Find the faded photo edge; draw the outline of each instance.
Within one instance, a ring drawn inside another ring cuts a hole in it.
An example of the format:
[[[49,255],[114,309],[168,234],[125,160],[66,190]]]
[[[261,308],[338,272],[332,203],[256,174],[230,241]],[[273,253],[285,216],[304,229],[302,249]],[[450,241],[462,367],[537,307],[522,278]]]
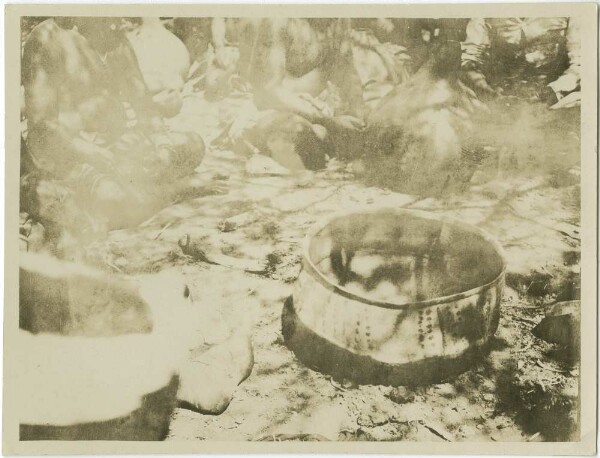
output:
[[[584,40],[582,52],[584,57],[582,92],[581,160],[582,164],[581,225],[583,250],[581,261],[582,303],[586,305],[582,320],[581,411],[581,441],[576,443],[477,443],[471,442],[438,444],[418,442],[376,443],[332,443],[180,442],[36,442],[26,443],[18,441],[19,428],[15,421],[16,406],[12,400],[19,387],[11,372],[22,355],[11,344],[18,329],[18,233],[19,163],[19,90],[19,17],[27,15],[124,15],[129,11],[139,16],[140,8],[150,15],[196,15],[203,9],[207,16],[225,13],[234,8],[237,17],[244,14],[264,16],[265,5],[5,5],[6,114],[5,265],[3,451],[5,455],[139,454],[240,453],[318,453],[451,454],[592,455],[596,453],[597,405],[597,327],[597,192],[598,183],[597,130],[597,40]],[[482,16],[504,15],[507,8],[514,8],[523,16],[527,10],[538,15],[552,14],[581,15],[585,23],[583,35],[597,37],[597,5],[590,3],[571,3],[567,4],[445,5],[368,5],[377,12],[387,11],[389,15],[406,14],[422,17],[435,15],[445,17],[473,15],[478,10]],[[364,5],[318,5],[281,5],[275,11],[268,9],[273,15],[334,14],[340,10],[349,16],[364,13]]]

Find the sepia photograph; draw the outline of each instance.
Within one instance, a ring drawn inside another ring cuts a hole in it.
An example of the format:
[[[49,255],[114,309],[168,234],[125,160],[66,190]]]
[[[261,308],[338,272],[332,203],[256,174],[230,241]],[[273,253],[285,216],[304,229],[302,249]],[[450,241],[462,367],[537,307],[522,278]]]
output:
[[[597,234],[597,8],[591,3],[537,5],[154,5],[9,5],[6,10],[6,255],[3,454],[251,452],[314,452],[592,454],[596,452]]]

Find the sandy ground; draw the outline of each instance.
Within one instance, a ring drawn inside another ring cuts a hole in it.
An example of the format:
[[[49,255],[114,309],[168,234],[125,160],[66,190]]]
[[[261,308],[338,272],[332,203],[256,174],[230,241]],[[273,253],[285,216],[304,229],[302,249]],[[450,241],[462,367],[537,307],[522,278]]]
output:
[[[544,305],[577,294],[579,261],[579,187],[576,167],[568,172],[576,179],[554,187],[546,178],[499,176],[473,186],[466,194],[442,200],[421,199],[379,188],[362,186],[345,165],[332,162],[326,171],[298,177],[260,175],[231,151],[209,150],[197,174],[198,196],[167,208],[139,228],[111,233],[107,241],[90,249],[89,257],[97,263],[128,273],[151,272],[176,265],[185,273],[195,299],[220,309],[225,319],[235,327],[251,330],[256,360],[251,376],[239,386],[228,409],[220,416],[209,416],[178,408],[173,416],[168,440],[274,440],[282,434],[315,434],[326,440],[512,441],[566,440],[576,427],[578,372],[552,356],[553,346],[534,337],[529,331],[544,317]],[[478,226],[492,233],[505,248],[508,259],[507,284],[504,295],[500,326],[490,354],[465,373],[445,383],[413,389],[378,386],[356,386],[346,382],[337,382],[302,365],[284,344],[281,334],[281,313],[285,298],[289,296],[300,268],[301,245],[306,229],[330,212],[377,204],[426,210],[451,216]],[[216,121],[227,107],[227,103],[210,103],[196,95],[187,98],[181,114],[170,123],[177,128],[195,130],[209,142],[220,130]],[[183,254],[176,242],[189,233],[191,241],[230,256],[261,261],[268,258],[273,270],[267,275],[257,275],[199,261]]]

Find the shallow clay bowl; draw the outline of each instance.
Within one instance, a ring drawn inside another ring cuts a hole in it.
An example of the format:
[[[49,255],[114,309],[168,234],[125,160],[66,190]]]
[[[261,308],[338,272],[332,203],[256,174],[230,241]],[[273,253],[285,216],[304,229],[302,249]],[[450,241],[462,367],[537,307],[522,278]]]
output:
[[[339,378],[349,378],[361,383],[405,384],[410,385],[434,382],[465,370],[489,343],[498,327],[505,268],[503,252],[498,243],[479,228],[430,213],[400,209],[375,209],[334,216],[315,226],[306,237],[301,271],[292,296],[286,302],[282,316],[283,332],[287,344],[306,365]]]

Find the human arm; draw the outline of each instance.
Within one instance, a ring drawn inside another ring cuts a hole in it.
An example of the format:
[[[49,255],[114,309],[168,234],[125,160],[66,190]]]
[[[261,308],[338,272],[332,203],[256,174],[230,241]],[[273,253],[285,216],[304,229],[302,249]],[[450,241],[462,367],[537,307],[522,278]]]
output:
[[[226,25],[225,18],[216,17],[211,20],[211,27],[212,43],[216,51],[226,45]]]
[[[157,132],[164,132],[166,128],[159,110],[148,89],[138,64],[133,48],[127,40],[123,39],[122,43],[112,52],[107,60],[110,70],[110,74],[112,78],[112,85],[122,102],[129,103],[135,112],[138,125],[149,134]]]
[[[289,78],[286,69],[286,50],[284,40],[286,19],[269,19],[260,21],[254,25],[251,38],[254,42],[241,43],[242,58],[248,63],[242,68],[243,76],[253,85],[255,102],[259,109],[274,109],[293,112],[313,122],[318,121],[323,115],[318,106],[318,101],[304,91],[301,82],[309,83],[313,80],[318,83],[319,78],[318,69],[314,69],[300,78]]]
[[[235,47],[228,45],[226,35],[227,29],[226,18],[213,18],[211,22],[211,32],[212,42],[215,54],[215,64],[222,69],[229,69],[233,67],[239,58],[239,50]]]
[[[256,106],[293,112],[303,117],[313,124],[320,124],[326,127],[339,124],[340,119],[335,112],[354,114],[353,110],[348,108],[357,97],[348,89],[354,84],[360,92],[360,82],[353,66],[352,56],[339,49],[332,65],[319,65],[300,76],[290,76],[287,71],[285,39],[288,34],[295,29],[301,31],[303,27],[308,27],[308,24],[298,23],[286,26],[285,21],[269,21],[268,24],[262,23],[261,27],[269,27],[268,31],[263,28],[257,32],[261,38],[269,43],[269,47],[262,47],[266,52],[258,52],[250,74],[255,91]],[[328,81],[342,93],[342,107],[326,103],[314,96],[314,92],[321,92]],[[344,118],[353,118],[358,126],[361,122],[352,116],[344,116]],[[349,51],[350,43],[343,43]],[[358,102],[362,102],[362,94],[360,94]],[[350,123],[345,122],[345,127],[350,127]]]

